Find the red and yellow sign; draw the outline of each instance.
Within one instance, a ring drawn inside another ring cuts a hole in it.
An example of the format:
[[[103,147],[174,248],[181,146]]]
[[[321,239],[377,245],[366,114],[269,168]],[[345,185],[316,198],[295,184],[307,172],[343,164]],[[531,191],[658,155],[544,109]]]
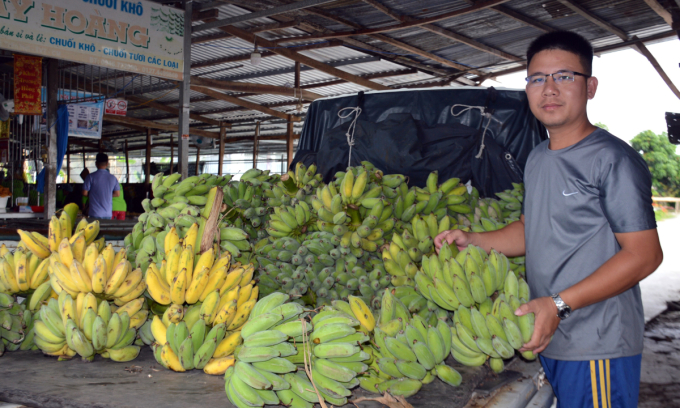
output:
[[[38,57],[15,54],[14,57],[14,114],[37,115],[42,114],[41,101],[42,71],[42,58]]]

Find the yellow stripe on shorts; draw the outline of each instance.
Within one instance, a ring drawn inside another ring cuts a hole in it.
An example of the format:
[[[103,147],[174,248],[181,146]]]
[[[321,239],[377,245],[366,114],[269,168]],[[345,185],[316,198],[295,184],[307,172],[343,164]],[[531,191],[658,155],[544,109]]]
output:
[[[597,389],[597,378],[595,361],[591,359],[590,364],[591,378],[592,394],[593,404],[594,408],[599,408],[598,394]]]

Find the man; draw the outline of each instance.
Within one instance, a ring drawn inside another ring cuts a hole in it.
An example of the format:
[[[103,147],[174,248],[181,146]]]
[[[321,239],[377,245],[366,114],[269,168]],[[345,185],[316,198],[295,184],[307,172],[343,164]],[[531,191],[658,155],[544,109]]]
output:
[[[108,155],[100,153],[97,154],[95,164],[98,170],[86,177],[83,186],[83,195],[89,198],[89,218],[112,220],[112,198],[120,196],[120,188],[117,179],[107,171],[108,163]]]
[[[638,283],[658,267],[663,258],[651,203],[651,176],[642,157],[623,141],[589,123],[586,110],[587,101],[595,96],[599,80],[591,76],[593,52],[589,43],[581,36],[568,32],[552,32],[537,38],[527,52],[527,97],[533,114],[548,130],[550,138],[531,151],[525,170],[525,194],[521,219],[498,231],[486,233],[468,233],[457,230],[443,232],[434,240],[438,249],[444,241],[462,248],[472,243],[489,251],[492,247],[512,257],[526,254],[526,273],[532,300],[515,311],[516,316],[534,312],[536,318],[534,335],[522,349],[540,353],[540,360],[558,400],[558,407],[637,407],[643,342],[644,318]]]

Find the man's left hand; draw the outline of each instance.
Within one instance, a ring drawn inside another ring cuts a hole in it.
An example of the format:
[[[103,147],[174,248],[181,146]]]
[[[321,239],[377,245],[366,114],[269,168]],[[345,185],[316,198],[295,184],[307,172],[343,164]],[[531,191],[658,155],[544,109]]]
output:
[[[534,313],[535,317],[535,323],[533,336],[528,343],[524,344],[520,350],[521,352],[530,350],[535,354],[542,352],[549,344],[555,331],[560,323],[560,319],[557,315],[557,307],[551,297],[540,297],[520,306],[515,312],[515,315],[519,316],[530,313]]]

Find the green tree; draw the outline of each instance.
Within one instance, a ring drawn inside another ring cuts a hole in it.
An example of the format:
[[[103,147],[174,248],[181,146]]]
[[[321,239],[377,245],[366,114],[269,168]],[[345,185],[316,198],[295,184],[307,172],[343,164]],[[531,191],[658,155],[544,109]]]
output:
[[[631,144],[634,149],[640,152],[647,163],[652,176],[652,186],[655,193],[661,196],[670,196],[675,197],[680,195],[680,157],[675,153],[676,147],[669,142],[666,132],[660,134],[656,134],[650,130],[647,130],[638,134],[631,140]]]
[[[609,130],[608,126],[603,123],[599,122],[598,122],[593,125],[600,128],[601,128],[607,131],[609,131]]]

